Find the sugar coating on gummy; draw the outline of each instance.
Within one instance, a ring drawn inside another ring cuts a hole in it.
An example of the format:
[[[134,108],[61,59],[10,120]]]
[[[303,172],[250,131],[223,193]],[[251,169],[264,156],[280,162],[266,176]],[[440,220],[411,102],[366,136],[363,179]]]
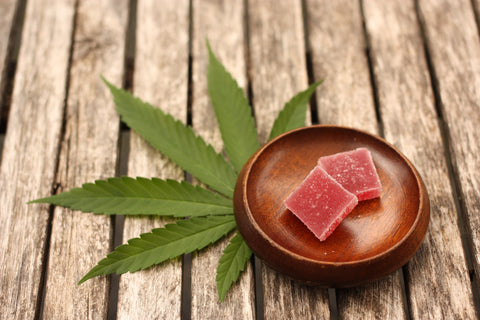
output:
[[[339,153],[332,155],[319,158],[318,162],[318,166],[322,167],[327,173],[347,190],[356,195],[359,201],[376,198],[380,196],[382,189],[381,183],[374,164],[370,151],[365,148],[359,148],[351,151]]]
[[[304,223],[307,227],[320,241],[324,241],[336,228],[340,223],[353,209],[357,205],[358,201],[357,197],[332,178],[326,171],[317,165],[307,176],[303,181],[288,197],[284,202],[287,208]]]

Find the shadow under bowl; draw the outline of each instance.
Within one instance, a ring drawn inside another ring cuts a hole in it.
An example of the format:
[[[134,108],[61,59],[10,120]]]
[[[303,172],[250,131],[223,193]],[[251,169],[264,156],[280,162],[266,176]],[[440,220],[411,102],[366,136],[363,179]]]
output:
[[[429,223],[430,209],[428,195],[422,179],[410,161],[393,146],[381,138],[356,129],[329,125],[317,125],[293,130],[274,139],[258,150],[245,165],[239,175],[234,194],[234,210],[238,227],[245,241],[257,256],[274,269],[292,278],[306,283],[330,287],[347,287],[385,276],[404,265],[419,248],[425,236]],[[370,150],[382,185],[382,192],[380,198],[360,202],[325,241],[319,241],[296,216],[285,207],[284,200],[303,180],[316,164],[319,157],[355,149],[363,146]]]

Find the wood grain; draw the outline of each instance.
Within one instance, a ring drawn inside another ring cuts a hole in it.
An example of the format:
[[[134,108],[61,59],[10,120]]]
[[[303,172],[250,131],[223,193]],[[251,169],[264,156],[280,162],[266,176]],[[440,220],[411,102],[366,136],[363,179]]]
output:
[[[251,64],[250,72],[252,84],[253,98],[256,120],[260,139],[263,143],[268,136],[274,120],[285,103],[297,92],[305,89],[308,85],[306,64],[301,1],[248,1],[248,8],[249,48]],[[264,319],[329,317],[328,300],[328,294],[327,289],[309,288],[292,281],[264,266],[262,270],[264,301]],[[312,301],[309,309],[300,301]]]
[[[8,0],[6,1],[0,1],[0,69],[0,118],[3,105],[3,94],[6,83],[7,71],[9,60],[8,53],[9,55],[9,46],[10,36],[12,32],[16,27],[14,19],[15,12],[20,2],[16,0]]]
[[[319,119],[320,123],[350,126],[378,134],[378,128],[376,119],[373,94],[370,80],[366,50],[366,44],[363,31],[361,10],[359,1],[348,1],[308,0],[306,4],[308,33],[309,37],[308,44],[310,48],[315,79],[325,79],[324,83],[318,88],[316,97]]]
[[[119,119],[110,93],[98,75],[102,74],[115,84],[120,84],[123,76],[124,45],[127,22],[128,1],[114,1],[99,2],[93,1],[83,1],[78,5],[69,90],[65,120],[65,134],[61,145],[59,166],[57,176],[58,192],[63,192],[87,182],[115,176],[119,130]],[[91,280],[79,286],[77,282],[111,250],[112,228],[110,217],[88,214],[58,207],[54,209],[43,318],[48,319],[95,319],[106,317],[109,289],[109,281],[107,277],[102,277]]]
[[[430,228],[424,243],[418,252],[406,266],[407,281],[411,316],[415,319],[474,319],[475,315],[470,284],[457,219],[443,148],[443,144],[434,105],[433,95],[419,27],[413,2],[397,1],[365,1],[365,12],[367,29],[371,42],[372,61],[377,85],[381,113],[386,138],[401,149],[415,165],[423,177],[429,192],[432,211]],[[451,10],[442,10],[442,16]],[[449,20],[442,18],[442,22]]]
[[[218,151],[222,150],[223,145],[214,113],[207,92],[207,76],[208,58],[205,40],[208,37],[213,50],[218,58],[230,72],[241,87],[246,88],[245,36],[244,31],[244,1],[200,1],[192,1],[193,7],[193,53],[192,80],[193,84],[192,111],[193,129]],[[207,249],[193,255],[192,266],[192,319],[254,319],[254,305],[253,272],[250,262],[237,282],[230,289],[223,303],[219,301],[215,280],[218,263],[224,249],[229,241],[230,237],[216,243]]]
[[[406,319],[406,312],[402,289],[402,284],[403,278],[401,274],[402,270],[398,270],[386,278],[371,282],[361,286],[345,289],[337,289],[338,314],[340,319]]]
[[[189,1],[166,1],[139,1],[137,11],[136,48],[135,53],[134,94],[167,112],[186,123],[187,113],[189,17]],[[118,319],[179,319],[181,314],[181,287],[182,276],[181,259],[176,259],[137,273],[121,275],[120,282],[117,316]],[[128,176],[156,177],[183,180],[183,171],[162,155],[137,134],[131,130],[128,170]],[[160,227],[175,220],[166,218],[125,217],[123,237],[124,242],[154,228]]]
[[[248,7],[248,20],[251,67],[250,74],[252,81],[253,101],[260,141],[265,142],[275,119],[278,113],[289,99],[299,91],[305,90],[308,85],[308,81],[306,65],[302,10],[300,1],[283,1],[264,1],[260,2],[250,1]]]
[[[450,141],[449,150],[454,166],[454,171],[458,178],[459,184],[460,198],[465,207],[469,231],[474,255],[473,259],[476,282],[480,279],[480,163],[478,159],[480,152],[480,74],[480,41],[478,33],[478,25],[475,21],[470,2],[464,1],[449,2],[445,1],[419,1],[420,12],[425,28],[429,52],[438,83],[436,88],[440,98],[440,106],[446,125]],[[476,0],[476,9],[480,5]]]
[[[379,133],[375,112],[373,93],[369,73],[366,51],[367,46],[363,31],[361,10],[359,1],[336,1],[310,0],[306,3],[309,39],[314,74],[316,79],[326,79],[317,91],[317,112],[321,123],[329,123],[349,126],[365,130],[375,134]],[[336,289],[339,316],[343,319],[406,319],[405,306],[402,298],[401,271],[397,272],[383,279],[361,286],[350,289]]]
[[[23,318],[34,318],[41,293],[41,282],[47,235],[49,216],[48,205],[25,205],[27,201],[51,194],[55,172],[56,161],[62,125],[69,56],[74,13],[74,1],[30,1],[26,9],[26,21],[24,26],[11,107],[0,170],[0,275],[0,319]]]
[[[480,39],[479,34],[480,0],[340,1],[312,0],[138,1],[137,42],[133,93],[186,121],[188,100],[191,104],[193,128],[220,152],[223,146],[206,88],[207,55],[204,38],[208,37],[214,50],[244,89],[250,83],[256,121],[263,143],[279,110],[292,95],[308,86],[303,26],[306,22],[314,78],[326,80],[317,90],[316,103],[320,122],[352,126],[378,134],[372,89],[376,89],[381,124],[386,137],[409,157],[423,176],[430,194],[432,210],[431,225],[424,244],[403,270],[381,280],[359,287],[337,290],[338,314],[329,312],[327,290],[300,285],[263,265],[262,269],[265,319],[339,318],[346,319],[477,319],[473,298],[480,294],[470,284],[480,282],[480,161],[480,127]],[[11,105],[6,134],[0,133],[0,319],[33,318],[108,318],[109,277],[100,277],[77,286],[77,280],[111,250],[112,228],[109,218],[36,204],[26,205],[27,201],[116,174],[119,123],[111,97],[98,77],[101,73],[118,86],[122,85],[125,32],[129,0],[96,2],[91,0],[1,0],[0,5],[0,93],[4,89],[7,61],[11,61],[13,48],[8,48],[20,5],[27,3]],[[253,319],[260,310],[255,310],[253,272],[250,263],[223,303],[219,303],[215,285],[215,272],[228,238],[192,256],[192,319]],[[180,259],[134,274],[126,274],[120,277],[117,318],[181,318],[181,264]],[[183,173],[132,132],[128,174],[183,179]],[[128,218],[125,224],[124,241],[165,223],[169,220]],[[191,93],[187,92],[189,43],[193,54]],[[373,88],[368,69],[367,53],[372,61]],[[189,40],[189,7],[191,3],[193,24]],[[361,9],[370,46],[366,48]],[[308,14],[302,18],[302,2]],[[401,289],[405,274],[405,297]]]

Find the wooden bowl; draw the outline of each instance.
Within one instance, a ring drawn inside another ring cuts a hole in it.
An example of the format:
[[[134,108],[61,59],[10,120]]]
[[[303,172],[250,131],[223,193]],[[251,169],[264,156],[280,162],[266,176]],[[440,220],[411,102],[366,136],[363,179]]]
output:
[[[294,279],[311,284],[333,287],[347,287],[387,275],[405,264],[418,249],[427,231],[430,213],[428,194],[420,176],[410,161],[393,146],[377,136],[353,128],[325,125],[317,125],[294,130],[280,136],[260,148],[245,165],[238,178],[234,195],[234,209],[238,227],[246,242],[258,257],[274,269]],[[360,202],[325,242],[320,242],[297,217],[286,208],[283,202],[315,165],[319,157],[353,149],[364,146],[370,150],[381,181],[383,190],[380,198]]]

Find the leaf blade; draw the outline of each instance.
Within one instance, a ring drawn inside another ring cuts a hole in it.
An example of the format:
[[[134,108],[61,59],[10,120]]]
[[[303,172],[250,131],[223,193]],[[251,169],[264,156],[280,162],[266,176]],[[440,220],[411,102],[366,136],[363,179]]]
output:
[[[305,90],[297,94],[288,101],[278,115],[273,125],[270,133],[269,140],[271,140],[277,136],[283,133],[300,127],[305,126],[306,112],[307,107],[311,96],[314,92],[317,87],[324,81],[322,80],[316,82],[311,85]]]
[[[116,214],[133,215],[149,215],[183,217],[232,214],[233,210],[231,200],[225,198],[199,186],[194,186],[184,181],[180,182],[175,180],[149,179],[139,177],[135,179],[127,177],[120,178],[110,178],[106,180],[98,180],[93,183],[86,183],[80,188],[75,188],[63,193],[29,202],[30,203],[48,203],[86,212],[110,215]]]
[[[252,252],[239,232],[231,239],[230,242],[223,252],[223,254],[219,261],[216,279],[218,295],[221,302],[223,302],[227,292],[231,286],[238,278],[240,274],[245,268],[246,263],[250,259]]]
[[[80,284],[93,277],[115,273],[120,274],[137,271],[193,251],[201,249],[221,238],[235,228],[236,224],[233,216],[209,216],[207,217],[197,217],[185,220],[180,220],[176,223],[168,224],[163,228],[153,229],[152,232],[143,234],[138,238],[130,239],[127,244],[121,245],[103,259],[94,267],[77,283]]]
[[[143,101],[124,90],[120,89],[103,79],[112,93],[118,112],[125,123],[138,133],[154,147],[184,169],[215,190],[231,198],[233,194],[236,178],[235,171],[229,163],[199,136],[195,135],[191,127],[187,127],[180,121],[175,120],[170,114],[166,114],[161,110]]]
[[[207,47],[209,55],[209,63],[207,76],[208,82],[208,90],[219,126],[226,153],[237,172],[240,172],[243,166],[251,156],[260,146],[250,105],[242,90],[236,81],[216,57],[213,52],[207,39]]]

